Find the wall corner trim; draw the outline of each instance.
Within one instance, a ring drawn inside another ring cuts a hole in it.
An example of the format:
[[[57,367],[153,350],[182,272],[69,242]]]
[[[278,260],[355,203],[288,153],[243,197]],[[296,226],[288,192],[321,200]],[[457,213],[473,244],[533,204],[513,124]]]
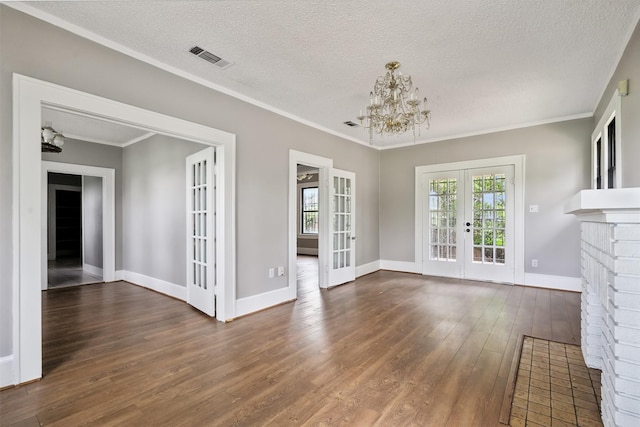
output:
[[[394,261],[390,260],[380,260],[380,269],[394,271],[412,273],[420,273],[415,262]]]
[[[356,278],[375,272],[379,270],[380,270],[380,260],[377,260],[366,264],[358,265],[356,267]]]
[[[236,317],[240,317],[252,313],[259,311],[287,302],[292,301],[290,297],[289,288],[287,287],[278,289],[247,297],[237,299],[236,304]]]
[[[172,297],[186,302],[187,292],[186,287],[171,283],[166,281],[141,274],[124,270],[123,273],[123,280],[127,281],[135,285],[141,286]]]
[[[533,287],[538,287],[559,290],[581,292],[582,290],[582,282],[581,278],[575,277],[560,276],[540,274],[530,273],[524,273],[524,281],[523,285]]]

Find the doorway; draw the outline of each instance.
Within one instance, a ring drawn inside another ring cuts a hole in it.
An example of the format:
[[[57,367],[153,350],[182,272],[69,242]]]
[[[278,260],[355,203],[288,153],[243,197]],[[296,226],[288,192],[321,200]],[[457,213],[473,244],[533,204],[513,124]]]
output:
[[[313,292],[318,288],[320,283],[319,278],[318,260],[319,222],[321,209],[319,195],[319,176],[320,170],[316,167],[301,164],[297,164],[297,196],[296,200],[297,212],[296,227],[297,231],[296,246],[296,264],[297,272],[296,277],[298,290],[298,294]]]
[[[48,181],[47,238],[47,289],[81,285],[103,281],[103,233],[102,220],[103,216],[102,177],[87,176],[49,172],[47,176]]]
[[[416,264],[422,274],[507,283],[521,283],[524,275],[523,210],[523,178],[524,156],[509,157],[420,167],[416,168]]]
[[[218,168],[219,184],[215,199],[218,208],[216,250],[218,254],[216,276],[221,285],[217,290],[218,309],[215,317],[222,321],[235,318],[235,135],[219,130],[50,83],[13,73],[13,114],[14,120],[13,141],[14,165],[13,193],[14,199],[12,212],[15,225],[13,229],[13,307],[12,324],[13,352],[11,358],[12,384],[18,384],[42,377],[41,289],[46,277],[46,228],[42,223],[46,217],[46,174],[32,173],[41,167],[46,171],[46,162],[58,166],[63,164],[41,161],[41,147],[31,142],[40,139],[41,111],[43,106],[54,106],[104,120],[108,120],[215,147],[219,161]],[[115,271],[115,258],[105,265],[104,281],[114,281],[114,276],[107,277],[108,271]],[[113,194],[114,187],[103,181],[103,190]],[[103,221],[110,227],[114,227],[115,220]],[[103,236],[109,235],[105,228]],[[113,247],[114,243],[110,238],[109,243]],[[65,165],[71,167],[80,165]]]

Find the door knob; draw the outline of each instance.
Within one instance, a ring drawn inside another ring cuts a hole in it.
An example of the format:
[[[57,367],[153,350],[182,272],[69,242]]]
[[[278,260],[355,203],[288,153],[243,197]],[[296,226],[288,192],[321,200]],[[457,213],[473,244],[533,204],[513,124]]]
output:
[[[355,236],[351,237],[351,240],[355,241],[357,238],[358,237]]]
[[[469,232],[470,232],[470,229],[468,228],[464,231]]]
[[[472,225],[471,224],[470,222],[466,222],[466,226],[468,227]]]

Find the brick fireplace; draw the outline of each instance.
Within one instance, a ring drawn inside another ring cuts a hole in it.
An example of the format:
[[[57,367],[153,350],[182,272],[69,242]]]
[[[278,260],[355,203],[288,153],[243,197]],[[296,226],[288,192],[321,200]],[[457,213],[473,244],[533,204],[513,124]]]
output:
[[[640,426],[640,188],[626,188],[605,190],[583,190],[566,204],[564,212],[576,215],[581,224],[581,260],[582,290],[581,319],[582,351],[587,366],[602,370],[602,400],[601,409],[604,426]]]

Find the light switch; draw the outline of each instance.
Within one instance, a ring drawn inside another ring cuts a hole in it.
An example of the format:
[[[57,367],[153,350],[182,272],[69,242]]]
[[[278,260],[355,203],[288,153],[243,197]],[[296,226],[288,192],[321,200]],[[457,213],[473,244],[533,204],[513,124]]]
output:
[[[537,205],[530,205],[529,208],[529,212],[532,213],[538,213],[539,211],[539,206]]]

